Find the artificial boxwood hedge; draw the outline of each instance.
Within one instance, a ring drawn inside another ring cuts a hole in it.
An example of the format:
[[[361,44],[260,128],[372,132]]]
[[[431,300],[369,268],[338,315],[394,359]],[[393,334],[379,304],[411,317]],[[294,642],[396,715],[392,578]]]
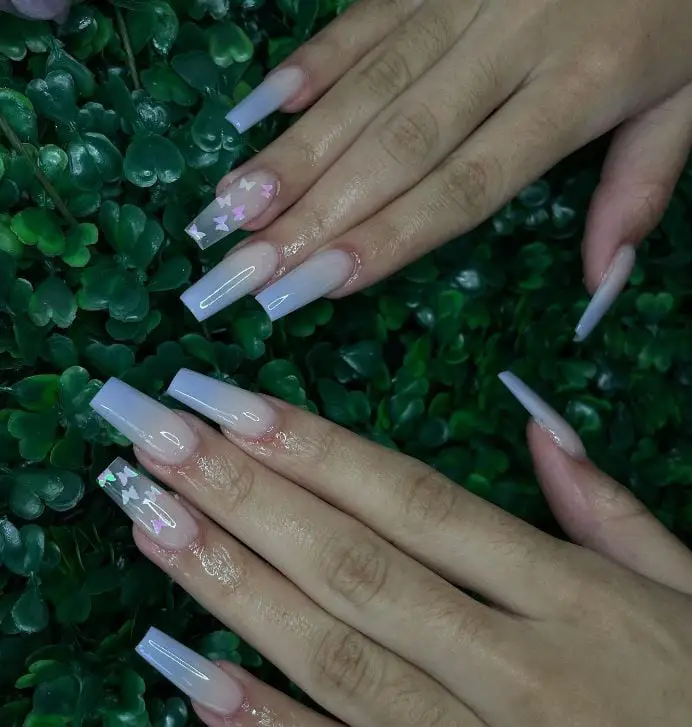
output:
[[[221,258],[238,237],[201,254],[182,233],[185,223],[210,199],[219,176],[279,134],[290,120],[276,116],[240,139],[223,119],[224,113],[295,47],[346,5],[346,0],[120,0],[77,4],[64,27],[3,16],[0,28],[0,547],[0,724],[31,726],[181,727],[194,721],[184,701],[132,653],[132,645],[152,623],[213,657],[235,660],[277,686],[291,690],[291,684],[246,644],[213,620],[136,552],[126,519],[96,490],[94,474],[127,443],[90,411],[88,402],[106,376],[118,376],[156,397],[181,365],[224,378],[312,409],[364,435],[428,461],[468,488],[544,528],[555,529],[534,480],[524,440],[525,414],[495,379],[508,366],[546,395],[577,427],[595,461],[626,483],[683,539],[692,540],[692,330],[690,292],[692,174],[686,172],[664,222],[645,244],[634,278],[611,315],[586,345],[572,344],[573,327],[587,299],[581,280],[579,242],[588,198],[596,183],[603,150],[598,144],[566,161],[478,229],[365,293],[334,303],[323,300],[273,326],[253,300],[243,301],[200,327],[177,300],[184,287]]]

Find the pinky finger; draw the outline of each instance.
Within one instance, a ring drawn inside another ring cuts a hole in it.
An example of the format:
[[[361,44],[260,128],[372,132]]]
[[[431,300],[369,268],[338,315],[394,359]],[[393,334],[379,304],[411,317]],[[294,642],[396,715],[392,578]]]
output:
[[[235,665],[226,662],[214,663],[155,628],[151,627],[136,649],[138,654],[193,701],[193,708],[203,723],[211,727],[259,727],[270,724],[279,724],[283,727],[334,727],[337,723],[312,711],[278,691],[266,685]]]
[[[576,328],[576,341],[584,340],[601,320],[625,285],[634,265],[634,250],[661,220],[686,161],[692,144],[692,84],[666,101],[624,124],[614,136],[603,170],[601,180],[592,200],[582,247],[586,286],[595,295]]]

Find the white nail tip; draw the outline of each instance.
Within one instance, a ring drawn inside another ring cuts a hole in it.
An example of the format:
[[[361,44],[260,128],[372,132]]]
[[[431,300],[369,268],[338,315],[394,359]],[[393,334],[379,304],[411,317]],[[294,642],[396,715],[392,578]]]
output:
[[[304,72],[299,67],[287,67],[271,74],[240,103],[227,114],[226,118],[236,129],[239,133],[243,133],[254,126],[279,108],[298,92],[306,78]]]
[[[272,321],[276,320],[338,289],[348,281],[354,271],[354,258],[344,250],[330,250],[314,255],[256,296],[256,300],[260,303]]]
[[[626,285],[630,277],[636,261],[636,252],[632,246],[627,245],[620,248],[616,254],[609,268],[576,327],[574,341],[581,342],[585,340],[595,328],[611,307]]]
[[[586,458],[586,451],[582,442],[575,430],[550,406],[519,378],[508,370],[499,374],[498,378],[524,407],[540,427],[549,432],[558,446],[575,458]]]

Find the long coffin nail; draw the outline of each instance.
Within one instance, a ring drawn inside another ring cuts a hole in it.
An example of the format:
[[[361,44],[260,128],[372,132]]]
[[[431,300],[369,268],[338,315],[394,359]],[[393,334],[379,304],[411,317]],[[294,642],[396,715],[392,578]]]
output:
[[[194,541],[198,533],[197,523],[188,511],[172,496],[158,487],[155,483],[132,467],[123,458],[117,458],[97,478],[98,484],[121,508],[133,521],[146,531],[150,538],[165,548],[177,550],[187,547]]]
[[[631,275],[636,259],[636,252],[632,246],[627,245],[620,248],[613,259],[609,268],[576,327],[574,342],[581,342],[591,333],[605,315],[624,288]]]
[[[228,306],[243,296],[248,294],[261,287],[275,274],[279,264],[279,254],[275,247],[267,243],[252,243],[227,257],[181,295],[181,300],[198,321],[202,321]]]
[[[167,394],[224,427],[243,437],[256,438],[270,431],[276,421],[276,412],[261,396],[187,369],[181,369],[175,376],[168,389]]]
[[[509,371],[499,374],[500,380],[525,408],[541,428],[550,433],[554,442],[566,452],[576,458],[586,458],[586,451],[582,442],[575,430],[551,407],[520,379]]]
[[[240,709],[244,700],[243,692],[239,684],[219,667],[166,634],[155,628],[150,628],[136,648],[137,653],[193,701],[222,716],[231,716]]]
[[[278,189],[278,183],[274,174],[262,170],[249,173],[236,180],[228,187],[201,212],[186,229],[186,233],[194,240],[201,249],[206,249],[261,215],[268,209],[275,197]]]
[[[343,250],[330,250],[313,256],[256,296],[256,300],[262,305],[272,321],[276,320],[335,290],[345,284],[353,273],[355,259]]]
[[[243,133],[277,110],[299,91],[305,80],[305,73],[298,67],[288,67],[276,71],[269,76],[240,103],[227,114],[226,118],[236,129],[239,133]]]
[[[90,402],[91,407],[133,443],[161,462],[167,464],[180,464],[196,450],[197,437],[181,417],[161,404],[121,381],[115,378],[110,378]]]

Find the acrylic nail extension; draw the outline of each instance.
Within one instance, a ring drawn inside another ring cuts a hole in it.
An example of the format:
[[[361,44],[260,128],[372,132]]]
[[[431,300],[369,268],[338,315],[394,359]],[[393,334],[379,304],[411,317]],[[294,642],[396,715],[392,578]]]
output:
[[[275,247],[267,243],[252,243],[227,257],[181,295],[181,300],[198,321],[202,321],[230,305],[235,301],[261,287],[276,273],[279,263],[279,254]]]
[[[230,717],[240,709],[244,701],[243,691],[237,682],[219,667],[166,634],[155,628],[150,628],[136,648],[137,653],[159,672],[191,699],[202,706],[222,716]]]
[[[150,538],[166,549],[180,550],[188,546],[197,538],[198,528],[195,520],[179,501],[160,488],[146,476],[135,469],[122,458],[117,458],[97,478],[98,484],[104,491],[136,524],[146,531]]]
[[[256,394],[187,369],[181,369],[176,375],[167,390],[167,394],[224,427],[241,436],[251,438],[257,438],[270,431],[276,422],[276,413],[272,406],[261,397]]]
[[[586,451],[582,442],[575,430],[551,407],[520,379],[509,371],[505,371],[498,375],[501,381],[530,414],[539,426],[550,434],[556,444],[571,456],[579,459],[586,457]]]
[[[585,340],[603,318],[624,288],[631,275],[636,259],[636,252],[632,246],[627,245],[620,248],[616,254],[608,270],[576,327],[574,342],[581,342]]]
[[[167,464],[180,464],[196,450],[197,437],[181,417],[161,404],[121,381],[115,378],[110,378],[90,402],[91,407],[133,443],[161,462]]]
[[[227,114],[226,118],[236,129],[239,133],[243,133],[280,108],[299,91],[305,80],[305,73],[299,67],[288,67],[276,71],[270,75],[239,104]]]
[[[330,293],[345,284],[353,274],[354,258],[343,250],[331,250],[321,253],[315,254],[295,269],[280,279],[256,296],[256,300],[262,305],[272,321],[276,320]]]
[[[261,215],[268,209],[277,193],[278,187],[277,179],[272,173],[260,170],[252,172],[237,179],[229,186],[200,213],[186,229],[186,233],[194,240],[201,249],[206,249]]]

